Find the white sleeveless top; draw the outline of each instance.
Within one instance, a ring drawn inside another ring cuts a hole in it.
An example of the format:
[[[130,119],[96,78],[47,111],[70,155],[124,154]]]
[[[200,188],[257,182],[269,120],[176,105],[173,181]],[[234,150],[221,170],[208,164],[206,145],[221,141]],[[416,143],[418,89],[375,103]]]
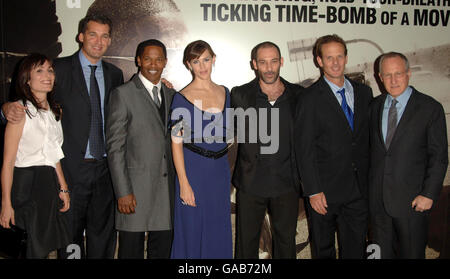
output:
[[[61,147],[63,142],[63,135],[61,121],[56,121],[54,114],[50,109],[46,111],[44,110],[37,111],[37,110],[32,103],[28,101],[27,104],[28,109],[32,116],[31,119],[26,113],[25,118],[25,122],[21,138],[19,142],[15,165],[17,167],[43,166],[42,165],[55,167],[58,162],[65,157]]]

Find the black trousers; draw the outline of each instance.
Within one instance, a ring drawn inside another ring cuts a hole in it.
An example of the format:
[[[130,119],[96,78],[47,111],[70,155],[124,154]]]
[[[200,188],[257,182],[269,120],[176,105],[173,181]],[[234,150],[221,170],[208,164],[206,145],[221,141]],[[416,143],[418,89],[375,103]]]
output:
[[[144,254],[145,232],[135,232],[119,231],[119,244],[118,259],[144,259]],[[172,240],[173,235],[172,230],[167,230],[163,231],[151,231],[148,233],[147,248],[147,259],[169,259],[170,257]]]
[[[279,259],[296,258],[296,245],[295,240],[298,212],[299,197],[297,192],[292,192],[278,197],[270,198],[266,198],[260,197],[240,191],[237,191],[237,226],[236,253],[235,257],[238,259],[258,259],[259,253],[259,246],[262,225],[267,208],[271,219],[273,249],[273,259]]]
[[[71,206],[69,214],[71,219],[73,245],[69,245],[66,249],[60,250],[58,254],[59,258],[77,258],[77,248],[81,252],[79,256],[82,258],[97,259],[113,259],[116,246],[117,234],[114,227],[115,202],[114,193],[109,170],[108,171],[107,159],[96,161],[83,161],[79,170],[80,177],[77,178],[78,183],[73,185],[69,185],[71,193]],[[84,231],[86,236],[86,248],[84,244]]]
[[[379,245],[382,259],[391,259],[395,258],[406,259],[424,259],[428,233],[429,215],[429,211],[423,212],[413,212],[411,216],[403,218],[394,218],[388,215],[384,210],[379,210],[376,215],[371,215],[371,219],[372,243]]]
[[[307,207],[309,217],[310,229],[311,250],[313,258],[325,259],[327,258],[336,259],[335,238],[336,231],[338,235],[339,258],[344,259],[361,259],[365,258],[366,252],[366,238],[368,226],[368,203],[367,199],[361,197],[358,190],[355,198],[343,203],[334,203],[327,202],[328,206],[326,215],[321,215],[312,208],[308,198]]]

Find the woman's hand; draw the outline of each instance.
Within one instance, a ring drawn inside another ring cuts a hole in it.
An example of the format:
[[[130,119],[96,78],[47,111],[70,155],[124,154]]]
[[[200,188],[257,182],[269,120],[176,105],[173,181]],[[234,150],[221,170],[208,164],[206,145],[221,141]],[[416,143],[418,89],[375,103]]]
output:
[[[180,197],[182,201],[182,203],[189,206],[196,207],[194,192],[193,192],[192,188],[189,183],[182,183],[184,184],[180,184]]]
[[[66,212],[70,207],[70,196],[68,192],[60,192],[59,194],[59,198],[63,201],[64,205],[60,210],[60,212]]]
[[[10,206],[2,206],[1,212],[0,215],[0,225],[5,228],[10,228],[10,224],[11,222],[14,226],[15,224],[14,209]]]

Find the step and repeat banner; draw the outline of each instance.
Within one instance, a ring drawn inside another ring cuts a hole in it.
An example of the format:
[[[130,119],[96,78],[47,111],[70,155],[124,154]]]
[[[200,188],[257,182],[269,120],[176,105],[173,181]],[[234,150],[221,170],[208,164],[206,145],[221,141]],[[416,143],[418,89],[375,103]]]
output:
[[[280,74],[287,80],[307,87],[319,77],[320,73],[313,60],[312,47],[318,37],[335,32],[347,42],[348,50],[347,74],[364,82],[372,87],[375,96],[381,92],[375,77],[374,62],[383,52],[394,51],[404,53],[410,61],[412,76],[410,83],[419,90],[432,96],[442,103],[448,117],[450,110],[450,0],[136,0],[16,0],[12,1],[2,0],[2,20],[4,27],[2,31],[2,101],[7,99],[14,66],[21,57],[31,52],[42,52],[52,57],[68,56],[78,50],[76,39],[79,20],[88,13],[103,13],[113,20],[112,43],[106,54],[106,59],[123,69],[127,81],[136,71],[134,56],[138,43],[149,38],[158,38],[168,47],[168,64],[163,75],[179,90],[190,82],[191,76],[182,63],[182,55],[185,45],[194,40],[201,39],[209,42],[217,56],[212,80],[229,88],[248,82],[255,77],[250,67],[250,52],[253,47],[263,41],[271,41],[279,45],[284,61]],[[298,245],[299,258],[309,257],[305,214],[302,207],[299,217],[299,228]],[[261,257],[270,257],[270,221],[265,222],[266,232],[261,241]],[[431,254],[438,257],[449,231],[434,234],[435,239]],[[441,228],[450,221],[437,218]],[[448,202],[443,207],[444,217],[448,209]],[[447,176],[445,184],[449,186],[450,180]]]

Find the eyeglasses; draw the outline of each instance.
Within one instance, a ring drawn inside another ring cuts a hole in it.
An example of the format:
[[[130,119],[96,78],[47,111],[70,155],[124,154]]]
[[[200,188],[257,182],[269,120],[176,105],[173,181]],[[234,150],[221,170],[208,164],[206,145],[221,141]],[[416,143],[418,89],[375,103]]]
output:
[[[398,72],[391,74],[393,73],[386,74],[382,74],[383,79],[392,79],[392,77],[393,77],[397,79],[403,78],[405,76],[406,72],[407,71],[402,71],[404,72]]]

